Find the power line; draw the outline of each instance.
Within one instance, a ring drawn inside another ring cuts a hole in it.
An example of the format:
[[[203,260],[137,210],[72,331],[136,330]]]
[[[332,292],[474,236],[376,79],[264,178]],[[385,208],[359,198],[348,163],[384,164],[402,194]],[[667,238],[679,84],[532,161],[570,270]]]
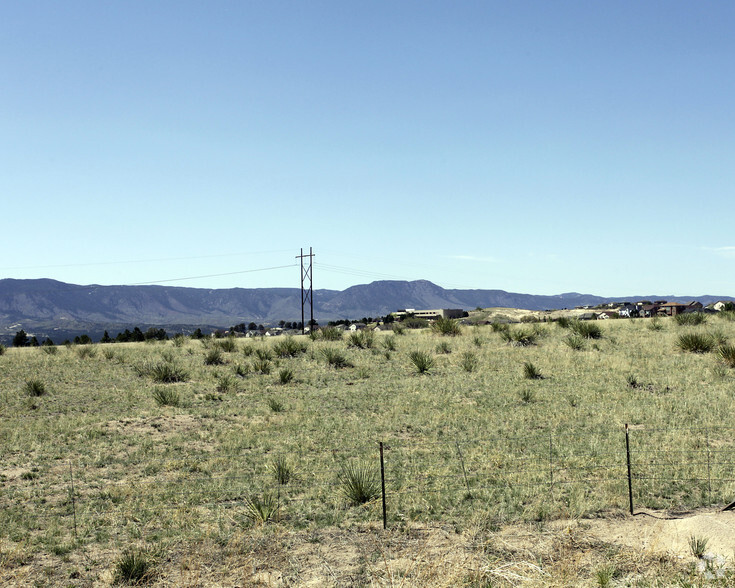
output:
[[[228,276],[249,273],[296,267],[297,263],[286,265],[262,268],[233,272],[186,277],[152,281],[128,284],[132,286],[143,285],[148,285],[172,282],[206,278]]]

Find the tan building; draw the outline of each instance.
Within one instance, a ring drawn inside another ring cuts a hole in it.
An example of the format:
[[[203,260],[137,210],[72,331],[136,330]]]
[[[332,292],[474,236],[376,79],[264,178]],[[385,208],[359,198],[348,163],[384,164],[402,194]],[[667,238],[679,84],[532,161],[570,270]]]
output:
[[[396,318],[401,318],[407,315],[412,315],[417,318],[431,319],[435,319],[439,317],[449,319],[462,318],[465,312],[461,309],[435,309],[427,310],[403,309],[396,312],[390,313]]]

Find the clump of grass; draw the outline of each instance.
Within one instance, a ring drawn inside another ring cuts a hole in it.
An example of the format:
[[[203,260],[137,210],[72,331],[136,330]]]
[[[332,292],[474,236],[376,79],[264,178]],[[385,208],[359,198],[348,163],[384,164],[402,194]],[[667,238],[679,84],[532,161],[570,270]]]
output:
[[[1,344],[0,345],[0,356],[4,355],[6,352],[7,348],[5,345]]]
[[[579,336],[588,339],[598,339],[602,338],[602,330],[597,323],[590,321],[575,320],[570,322],[570,329]]]
[[[245,516],[253,523],[259,525],[265,524],[277,518],[279,507],[278,499],[269,493],[265,493],[261,496],[254,495],[248,497],[244,500],[245,512]]]
[[[304,342],[298,340],[292,336],[286,336],[275,343],[273,347],[273,351],[275,355],[282,358],[295,357],[298,355],[307,351],[308,345]]]
[[[250,345],[246,345],[242,347],[242,352],[245,357],[249,357],[253,354],[254,350],[254,348]]]
[[[695,353],[707,353],[713,350],[715,345],[715,341],[713,337],[706,333],[684,333],[678,336],[677,346],[684,351]]]
[[[383,338],[382,344],[385,350],[390,351],[396,351],[397,346],[396,345],[396,339],[394,335]]]
[[[294,377],[294,373],[293,369],[289,368],[282,368],[279,372],[278,376],[278,380],[280,384],[284,385],[288,384],[292,381]]]
[[[706,552],[707,546],[709,541],[708,538],[691,535],[688,540],[689,547],[691,552],[695,557],[699,559],[703,557]]]
[[[176,333],[172,339],[173,345],[176,347],[183,347],[186,342],[186,338],[183,334],[179,333]]]
[[[360,463],[350,463],[343,465],[339,480],[341,490],[343,494],[352,505],[361,505],[376,499],[381,495],[381,486],[375,469],[368,464]]]
[[[502,339],[511,345],[523,347],[535,345],[538,338],[538,333],[531,329],[520,328],[516,329],[501,330],[500,332]]]
[[[451,347],[447,341],[441,341],[436,347],[436,353],[439,354],[451,354],[452,350]]]
[[[477,335],[473,337],[473,343],[475,347],[480,348],[481,348],[484,343],[484,339],[478,335]]]
[[[584,338],[579,335],[575,333],[572,333],[563,339],[563,343],[573,350],[578,351],[583,350],[585,346]]]
[[[543,379],[544,377],[539,370],[532,362],[528,361],[524,363],[523,371],[525,379]]]
[[[409,353],[409,358],[419,374],[424,374],[429,372],[433,367],[435,362],[432,356],[428,353],[416,350]]]
[[[275,398],[270,397],[267,402],[270,409],[275,413],[280,413],[285,411],[285,405],[279,400]]]
[[[204,362],[205,365],[224,365],[225,361],[222,354],[222,350],[218,347],[210,348],[205,355]]]
[[[491,328],[494,333],[503,333],[509,331],[510,327],[508,323],[494,321],[491,324]]]
[[[470,373],[475,372],[479,364],[478,358],[475,353],[470,351],[467,351],[462,354],[460,362],[461,367],[467,372]]]
[[[272,364],[268,359],[256,358],[252,362],[253,372],[258,373],[264,375],[270,375],[272,368]]]
[[[720,318],[727,321],[734,322],[735,322],[735,310],[722,310],[716,315]]]
[[[726,344],[723,344],[719,346],[717,353],[719,357],[727,366],[731,368],[735,368],[735,346]]]
[[[674,320],[677,325],[684,326],[695,326],[705,324],[707,321],[707,317],[704,313],[698,312],[693,312],[689,313],[679,314],[675,315]]]
[[[273,354],[270,349],[268,349],[261,347],[254,350],[255,355],[259,360],[264,361],[271,361],[273,358]]]
[[[112,349],[108,347],[102,349],[102,354],[105,359],[109,361],[113,360],[115,357],[115,351]]]
[[[45,383],[41,380],[36,378],[32,378],[25,381],[24,388],[27,394],[32,397],[39,397],[44,395],[48,392]]]
[[[229,374],[225,374],[217,376],[217,384],[216,388],[218,392],[223,393],[228,393],[233,391],[237,389],[237,382],[235,378]]]
[[[75,351],[77,355],[80,359],[93,358],[96,356],[96,350],[92,347],[88,345],[81,345],[75,347]]]
[[[235,352],[237,349],[237,343],[234,337],[228,337],[218,341],[218,346],[222,351],[227,352]]]
[[[149,377],[154,381],[160,383],[173,383],[186,381],[189,375],[184,368],[170,362],[163,361],[156,363],[146,362],[134,368],[138,375],[142,377]]]
[[[293,476],[293,471],[289,462],[285,456],[276,456],[271,463],[271,469],[274,475],[276,482],[280,485],[287,485]]]
[[[437,317],[432,324],[431,328],[433,332],[443,336],[458,336],[462,334],[462,330],[458,320],[441,317]]]
[[[237,364],[234,371],[236,376],[243,378],[250,374],[251,368],[249,364],[242,365],[244,364]]]
[[[627,386],[633,389],[638,389],[641,385],[637,378],[634,374],[629,374],[626,378]]]
[[[664,326],[662,320],[657,317],[653,317],[647,326],[648,329],[655,332],[663,330]]]
[[[328,327],[330,326],[324,328],[319,331],[319,338],[325,341],[341,341],[343,338],[343,333],[341,330],[334,327]]]
[[[147,551],[128,550],[116,561],[114,577],[114,583],[118,584],[141,585],[148,583],[153,579],[154,571],[153,561]]]
[[[405,327],[402,325],[398,323],[394,323],[392,327],[392,330],[395,335],[404,335],[405,333]]]
[[[167,406],[178,407],[180,404],[180,397],[178,392],[175,388],[165,387],[156,387],[153,392],[152,397],[159,406]]]
[[[339,369],[343,368],[354,367],[353,365],[341,351],[337,349],[328,347],[321,350],[322,355],[330,366]]]
[[[361,349],[371,349],[374,345],[374,331],[361,330],[356,332],[350,333],[347,343],[349,347],[355,347]]]
[[[523,403],[528,404],[535,402],[535,394],[533,390],[527,389],[523,389],[520,393],[520,398]]]
[[[558,327],[565,329],[571,328],[570,327],[571,320],[569,317],[561,316],[555,321]]]
[[[612,584],[613,579],[619,574],[618,570],[614,566],[606,565],[596,571],[595,578],[596,576],[597,585],[601,588],[609,588]]]

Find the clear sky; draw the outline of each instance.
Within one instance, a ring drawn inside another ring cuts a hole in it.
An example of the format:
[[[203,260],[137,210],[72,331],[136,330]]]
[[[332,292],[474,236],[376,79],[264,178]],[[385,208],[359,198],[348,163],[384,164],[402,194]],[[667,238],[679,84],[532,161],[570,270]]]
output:
[[[379,279],[428,279],[444,287],[499,289],[540,295],[575,291],[606,296],[735,294],[735,3],[728,1],[408,1],[332,2],[31,0],[0,5],[0,210],[4,232],[0,278],[51,278],[78,284],[133,284],[150,282],[205,288],[299,286],[298,250],[314,247],[314,287],[338,289]]]

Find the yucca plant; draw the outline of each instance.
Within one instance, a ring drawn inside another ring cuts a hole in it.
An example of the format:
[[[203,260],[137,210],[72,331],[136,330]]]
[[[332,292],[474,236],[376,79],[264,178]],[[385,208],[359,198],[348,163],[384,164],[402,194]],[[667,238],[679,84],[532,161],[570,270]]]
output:
[[[343,338],[343,333],[341,330],[334,327],[328,327],[330,326],[324,328],[319,331],[319,338],[325,341],[341,341]]]
[[[434,359],[430,354],[422,351],[413,351],[409,353],[409,358],[419,374],[424,374],[429,372],[434,365]]]
[[[321,353],[330,366],[338,369],[350,367],[354,367],[353,365],[341,351],[336,348],[322,348]]]
[[[180,404],[180,397],[178,392],[175,388],[165,387],[155,387],[152,396],[156,403],[160,406],[169,406],[178,407]]]
[[[385,350],[390,351],[395,351],[397,347],[396,344],[396,339],[394,335],[383,338],[382,344]]]
[[[236,379],[232,375],[228,374],[224,374],[217,377],[217,384],[216,388],[218,392],[223,393],[228,393],[233,391],[237,389],[238,384]]]
[[[228,337],[218,341],[218,346],[222,351],[227,352],[235,352],[237,349],[237,343],[235,337]]]
[[[237,364],[234,371],[236,376],[243,378],[250,374],[251,368],[249,364]]]
[[[539,369],[531,362],[528,361],[524,363],[523,371],[525,379],[542,379],[545,377],[541,373]]]
[[[182,347],[184,346],[186,342],[186,338],[183,334],[179,333],[178,333],[173,336],[172,341],[174,346],[177,347]]]
[[[266,375],[270,374],[272,369],[272,364],[268,359],[256,358],[252,362],[253,372],[261,374]]]
[[[221,365],[225,363],[222,353],[221,349],[217,347],[208,350],[205,355],[204,362],[205,365]]]
[[[147,551],[129,550],[122,554],[115,566],[114,583],[118,584],[141,585],[148,583],[153,579],[153,572],[154,572],[152,559]]]
[[[688,540],[689,545],[692,555],[698,558],[702,558],[706,552],[709,541],[708,538],[691,535]]]
[[[502,339],[511,345],[523,347],[535,345],[539,334],[534,330],[522,328],[514,329],[501,330],[500,333]]]
[[[291,382],[294,377],[294,373],[293,369],[289,368],[282,368],[279,372],[278,376],[278,380],[280,384],[285,385]]]
[[[265,524],[277,518],[279,509],[278,499],[269,493],[265,493],[261,496],[255,495],[247,497],[244,502],[245,510],[245,515],[249,520],[258,525]]]
[[[339,480],[340,486],[343,494],[351,504],[357,506],[374,500],[381,496],[381,485],[376,470],[368,464],[362,463],[348,463],[343,465]]]
[[[707,353],[713,350],[715,345],[715,341],[713,337],[706,333],[701,333],[693,332],[680,334],[677,340],[677,346],[684,351],[695,353]]]
[[[563,339],[563,343],[573,350],[579,351],[584,349],[585,345],[584,338],[577,334],[572,333]]]
[[[96,350],[92,347],[88,345],[81,345],[75,347],[75,351],[77,355],[80,359],[93,358],[96,356]]]
[[[570,322],[570,328],[573,332],[582,337],[588,339],[598,339],[602,338],[602,330],[598,324],[594,322],[588,321],[575,320]]]
[[[569,329],[572,318],[571,320],[569,317],[561,316],[555,321],[558,327],[565,329]]]
[[[452,350],[451,347],[447,341],[441,341],[436,347],[436,353],[439,354],[451,354]]]
[[[462,334],[462,329],[457,320],[439,316],[434,321],[431,326],[432,331],[443,336],[457,336]]]
[[[44,395],[48,392],[45,383],[41,380],[36,378],[32,378],[25,381],[24,388],[28,395],[32,397],[39,397]]]
[[[103,349],[102,354],[105,359],[109,361],[114,359],[115,357],[115,352],[112,348],[107,347]]]
[[[348,338],[348,346],[363,349],[369,349],[373,347],[374,343],[374,333],[371,331],[361,330],[350,334]]]
[[[726,344],[721,344],[718,349],[718,355],[725,364],[731,368],[735,368],[735,346]]]
[[[265,348],[261,347],[255,349],[254,353],[257,358],[262,361],[271,361],[273,358],[273,354],[270,349]]]
[[[707,321],[707,317],[704,313],[698,312],[692,312],[690,313],[678,314],[674,316],[674,320],[677,325],[684,326],[695,326],[705,324]]]
[[[479,364],[476,354],[470,351],[467,351],[462,354],[460,362],[461,367],[468,373],[474,372],[477,368]]]
[[[134,367],[137,374],[142,377],[149,377],[154,381],[160,383],[169,383],[182,382],[187,380],[189,376],[185,369],[173,363],[163,361],[156,363],[146,362],[140,365]]]
[[[275,413],[280,413],[285,411],[285,405],[281,401],[275,398],[269,397],[267,402],[270,409]]]
[[[299,341],[292,336],[281,338],[273,345],[273,351],[276,356],[283,358],[294,357],[307,351],[308,346],[305,342]]]
[[[287,485],[293,476],[293,471],[289,462],[285,456],[276,456],[271,463],[271,468],[277,483],[281,485]]]

